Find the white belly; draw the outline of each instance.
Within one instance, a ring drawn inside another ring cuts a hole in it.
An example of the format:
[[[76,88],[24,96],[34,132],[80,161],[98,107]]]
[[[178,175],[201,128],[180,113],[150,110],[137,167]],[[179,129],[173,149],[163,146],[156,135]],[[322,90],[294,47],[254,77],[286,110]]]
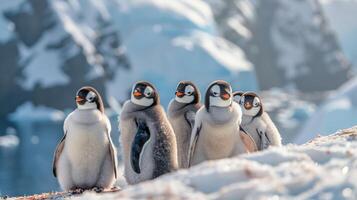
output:
[[[209,124],[204,124],[201,131],[200,138],[200,145],[204,150],[205,157],[210,160],[215,159],[220,159],[229,157],[233,154],[236,144],[236,140],[238,136],[237,127],[235,124],[227,124],[216,126],[212,126]]]
[[[80,125],[76,124],[71,126],[68,131],[65,146],[65,150],[71,165],[72,172],[72,176],[74,183],[81,185],[88,186],[95,184],[98,178],[106,153],[108,153],[108,148],[109,143],[106,135],[104,127],[97,123],[98,124],[86,125]]]

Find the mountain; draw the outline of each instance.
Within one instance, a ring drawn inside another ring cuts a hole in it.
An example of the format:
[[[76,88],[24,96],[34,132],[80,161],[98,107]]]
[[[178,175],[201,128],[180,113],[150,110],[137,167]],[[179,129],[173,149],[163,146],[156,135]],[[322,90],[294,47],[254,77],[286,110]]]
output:
[[[355,66],[357,62],[357,21],[355,20],[357,17],[356,9],[357,9],[357,0],[320,0],[321,4],[322,4],[325,15],[330,25],[337,35],[342,48],[347,57],[352,61]]]
[[[30,0],[26,1],[20,0],[8,0],[0,2],[0,25],[3,32],[0,42],[0,54],[3,59],[0,66],[1,76],[1,88],[0,97],[2,105],[8,105],[0,110],[0,119],[5,123],[8,114],[15,111],[18,107],[26,102],[31,102],[34,106],[41,105],[58,109],[63,109],[73,107],[73,97],[77,89],[84,85],[93,85],[106,94],[104,89],[106,81],[112,79],[118,68],[131,68],[128,60],[121,50],[121,43],[118,31],[112,28],[110,20],[92,3],[64,1]],[[0,124],[7,127],[6,123]],[[83,12],[91,13],[90,15]]]
[[[244,52],[237,46],[221,37],[215,29],[215,22],[210,8],[204,1],[193,1],[183,0],[172,2],[153,0],[118,1],[112,0],[97,1],[67,0],[7,0],[0,2],[0,25],[3,33],[0,39],[0,54],[4,59],[1,63],[0,70],[1,90],[0,94],[1,103],[7,105],[0,113],[0,118],[4,123],[9,113],[22,113],[23,104],[28,105],[26,110],[33,110],[40,106],[62,110],[74,107],[73,102],[73,97],[77,89],[84,85],[92,85],[101,91],[106,100],[114,97],[121,102],[127,99],[133,83],[139,80],[147,80],[153,82],[159,90],[163,104],[167,105],[173,94],[178,81],[184,79],[190,79],[197,83],[203,91],[211,81],[218,79],[224,79],[231,82],[235,89],[256,90],[257,86],[253,66],[245,57]]]
[[[351,77],[351,65],[347,60],[342,52],[339,44],[334,33],[328,23],[320,3],[316,0],[293,0],[289,1],[281,0],[271,0],[267,1],[263,0],[233,0],[227,1],[209,0],[211,6],[215,8],[214,13],[218,28],[221,33],[225,38],[241,47],[255,67],[258,81],[261,89],[268,89],[275,87],[294,89],[304,92],[310,92],[330,90],[337,88]]]

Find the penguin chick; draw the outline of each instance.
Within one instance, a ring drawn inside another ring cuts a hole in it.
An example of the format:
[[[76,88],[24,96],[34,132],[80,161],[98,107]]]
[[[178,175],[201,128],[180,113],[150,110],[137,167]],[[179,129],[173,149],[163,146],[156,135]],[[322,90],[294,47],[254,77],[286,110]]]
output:
[[[256,93],[248,92],[243,94],[241,98],[239,103],[241,107],[243,112],[243,116],[241,126],[244,131],[251,135],[257,145],[259,150],[263,150],[271,146],[281,146],[281,137],[279,132],[275,125],[272,121],[268,114],[264,110],[263,105],[260,97]]]
[[[200,94],[199,90],[192,82],[188,81],[181,81],[178,85],[175,94],[175,98],[170,101],[168,108],[168,118],[173,128],[176,137],[178,154],[178,162],[180,168],[188,168],[188,155],[190,143],[192,129],[194,125],[195,117],[196,113],[201,106],[200,101]]]
[[[172,172],[178,168],[176,139],[173,130],[159,101],[159,94],[152,84],[145,82],[138,82],[133,87],[131,95],[131,99],[125,102],[120,118],[119,130],[121,134],[120,139],[124,161],[124,174],[128,184],[135,184],[144,181],[153,179],[166,173]]]
[[[83,87],[77,92],[75,100],[78,108],[68,115],[64,122],[63,131],[64,129],[64,135],[57,147],[54,155],[53,168],[53,174],[57,178],[62,189],[66,191],[71,190],[82,189],[82,190],[95,188],[100,189],[106,189],[112,187],[117,177],[117,156],[116,151],[110,136],[111,126],[107,117],[104,113],[104,106],[100,95],[93,87]]]
[[[195,165],[207,160],[212,160],[225,158],[248,152],[254,151],[256,148],[253,139],[248,135],[242,131],[240,131],[240,127],[242,112],[238,104],[234,103],[232,97],[232,90],[230,85],[224,81],[215,81],[210,84],[206,92],[205,99],[205,105],[196,113],[195,122],[191,137],[189,157],[189,166]]]

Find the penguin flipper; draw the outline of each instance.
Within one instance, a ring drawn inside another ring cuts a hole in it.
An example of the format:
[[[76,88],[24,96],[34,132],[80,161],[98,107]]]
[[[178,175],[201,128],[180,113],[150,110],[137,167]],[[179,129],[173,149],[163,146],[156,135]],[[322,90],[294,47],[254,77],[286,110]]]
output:
[[[64,148],[66,135],[68,133],[65,133],[60,142],[57,146],[55,151],[54,156],[52,168],[53,168],[53,173],[54,177],[57,177],[57,163],[59,159]]]
[[[191,130],[194,126],[195,120],[195,112],[191,111],[187,111],[189,112],[186,112],[184,116],[186,121],[187,121],[191,128]]]
[[[106,132],[106,133],[109,143],[109,151],[113,167],[115,178],[116,180],[117,178],[117,157],[116,159],[117,154],[110,136],[110,132],[108,128]]]
[[[131,148],[131,155],[130,153],[131,160],[131,164],[132,168],[135,172],[139,174],[141,173],[140,164],[140,159],[143,149],[144,151],[144,146],[146,143],[150,138],[150,131],[145,121],[137,120],[136,121],[137,127],[137,131],[134,137],[134,139]]]
[[[198,129],[194,129],[194,131],[191,135],[191,141],[190,145],[189,154],[188,161],[189,159],[188,167],[190,167],[192,162],[192,157],[193,157],[196,146],[200,132],[202,128],[202,123],[201,125],[196,128]]]
[[[253,138],[247,133],[242,129],[240,129],[239,134],[242,141],[245,146],[246,151],[249,152],[253,152],[258,151],[258,148]]]
[[[272,146],[272,144],[266,133],[267,132],[264,132],[258,129],[256,129],[257,132],[260,138],[260,149],[262,150],[267,149],[271,144]]]

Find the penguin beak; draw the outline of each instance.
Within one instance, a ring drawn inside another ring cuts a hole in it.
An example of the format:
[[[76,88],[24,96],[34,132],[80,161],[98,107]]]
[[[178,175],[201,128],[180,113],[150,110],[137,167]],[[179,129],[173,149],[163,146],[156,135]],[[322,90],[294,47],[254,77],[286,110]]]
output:
[[[245,109],[249,110],[250,109],[252,108],[252,104],[248,102],[245,102],[244,105]]]
[[[142,93],[137,91],[134,91],[133,95],[135,96],[133,97],[138,97],[142,96]]]
[[[182,92],[176,91],[176,96],[181,98],[182,97],[184,96],[184,93]]]
[[[221,98],[224,100],[228,100],[230,97],[231,96],[227,93],[225,93],[221,95]]]
[[[78,103],[83,101],[84,99],[79,96],[76,96],[76,102]]]

